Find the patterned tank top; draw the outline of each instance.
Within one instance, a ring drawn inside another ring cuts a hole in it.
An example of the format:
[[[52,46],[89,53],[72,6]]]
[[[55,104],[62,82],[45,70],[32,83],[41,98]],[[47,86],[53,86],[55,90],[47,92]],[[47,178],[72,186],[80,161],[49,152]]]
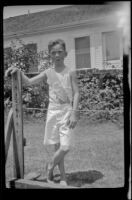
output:
[[[70,75],[70,71],[67,66],[61,73],[57,73],[54,68],[47,69],[45,72],[47,76],[47,82],[49,86],[49,103],[60,104],[72,104],[73,91],[72,88]]]

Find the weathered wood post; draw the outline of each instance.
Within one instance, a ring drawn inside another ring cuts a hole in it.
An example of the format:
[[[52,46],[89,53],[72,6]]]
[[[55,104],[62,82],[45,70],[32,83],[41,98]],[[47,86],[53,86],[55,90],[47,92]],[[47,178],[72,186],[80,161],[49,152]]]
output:
[[[13,130],[13,146],[15,169],[14,174],[15,172],[15,178],[24,178],[24,154],[23,137],[23,121],[22,104],[22,86],[21,73],[19,70],[12,75],[12,98],[13,116],[14,125]]]
[[[13,128],[13,112],[12,107],[9,112],[6,126],[5,131],[6,140],[5,141],[5,162],[6,164],[8,154],[9,146],[10,146],[11,136]]]

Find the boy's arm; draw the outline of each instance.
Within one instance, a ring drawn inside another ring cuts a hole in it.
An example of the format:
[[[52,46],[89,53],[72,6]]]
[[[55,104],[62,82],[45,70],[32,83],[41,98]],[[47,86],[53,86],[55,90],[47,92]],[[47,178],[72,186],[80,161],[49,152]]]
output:
[[[76,126],[78,115],[77,117],[78,112],[77,109],[78,111],[79,97],[79,90],[77,81],[76,72],[71,72],[70,77],[71,75],[71,81],[73,92],[73,106],[72,110],[73,109],[71,113],[70,117],[67,123],[68,126],[69,124],[69,128],[74,128]]]
[[[46,73],[45,72],[41,72],[41,73],[32,78],[28,78],[22,71],[21,75],[22,73],[22,80],[24,84],[28,85],[32,85],[40,83],[42,80],[46,79]]]
[[[21,72],[22,78],[22,82],[26,85],[31,85],[36,84],[40,82],[46,78],[46,73],[44,72],[40,73],[40,74],[32,78],[28,78],[23,72]],[[14,73],[19,70],[21,70],[13,66],[9,68],[8,69],[5,74],[5,77],[9,76],[9,75]]]
[[[76,72],[72,72],[71,75],[71,80],[73,91],[73,108],[72,115],[73,113],[76,117],[77,111],[75,110],[78,110],[79,98],[79,90],[77,81]]]

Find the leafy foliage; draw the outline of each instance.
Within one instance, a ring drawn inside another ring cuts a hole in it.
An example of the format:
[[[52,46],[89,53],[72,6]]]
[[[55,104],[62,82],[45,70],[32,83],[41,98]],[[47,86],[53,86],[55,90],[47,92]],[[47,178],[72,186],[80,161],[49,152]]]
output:
[[[123,96],[122,71],[120,70],[105,70],[89,69],[91,70],[83,71],[79,71],[78,74],[78,82],[80,90],[80,97],[79,107],[80,111],[82,110],[89,111],[86,113],[87,112],[83,112],[88,116],[98,119],[103,118],[108,119],[112,119],[115,114],[113,111],[120,113],[119,111],[123,109]],[[80,112],[81,114],[82,116],[82,112]],[[93,111],[96,110],[98,111]]]
[[[31,50],[30,45],[25,45],[22,40],[18,39],[15,41],[11,41],[11,43],[10,47],[5,49],[4,54],[4,70],[6,70],[13,65],[13,66],[17,67],[23,71],[24,73],[28,73],[30,68],[35,64],[38,63],[38,71],[40,72],[50,67],[51,61],[47,49],[46,51],[42,51],[38,53],[32,49]],[[44,84],[44,86],[41,84],[42,85],[23,88],[23,97],[22,95],[24,106],[29,107],[39,107],[39,108],[43,105],[47,105],[47,96],[45,97],[41,91],[45,91],[45,87],[46,89],[48,86]],[[11,99],[12,101],[11,94],[11,81],[10,77],[6,77],[8,78],[4,78],[4,106],[9,108],[12,106]],[[42,99],[44,99],[43,103],[42,100]],[[30,76],[30,75],[31,74],[27,75]],[[46,100],[46,104],[45,102]]]
[[[38,60],[39,62],[38,71],[41,72],[51,67],[52,63],[52,62],[49,55],[48,50],[44,50],[46,51],[40,51],[38,54]]]
[[[27,72],[28,72],[30,67],[31,67],[36,63],[37,57],[36,51],[34,49],[30,48],[30,45],[25,45],[22,40],[18,39],[15,41],[11,41],[11,43],[10,47],[5,49],[4,52],[4,68],[5,70],[12,66],[13,64],[16,67],[20,68],[22,71]]]

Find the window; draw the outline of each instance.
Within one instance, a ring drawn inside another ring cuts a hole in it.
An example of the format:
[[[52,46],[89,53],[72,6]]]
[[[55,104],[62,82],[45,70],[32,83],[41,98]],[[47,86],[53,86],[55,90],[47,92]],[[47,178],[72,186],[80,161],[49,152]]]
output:
[[[90,50],[90,37],[88,36],[85,37],[75,38],[75,48],[76,64],[76,68],[91,68]]]
[[[104,61],[119,60],[120,60],[121,54],[121,48],[120,44],[121,46],[120,33],[117,31],[113,31],[109,32],[106,32],[102,33],[103,45],[103,57]]]

